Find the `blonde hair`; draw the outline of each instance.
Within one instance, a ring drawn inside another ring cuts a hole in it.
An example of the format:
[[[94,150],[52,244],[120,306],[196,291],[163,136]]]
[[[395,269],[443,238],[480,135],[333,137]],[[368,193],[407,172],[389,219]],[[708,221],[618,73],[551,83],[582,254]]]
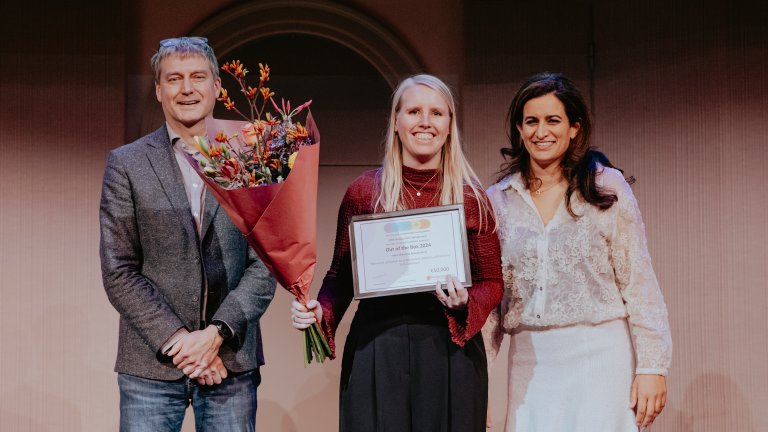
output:
[[[381,169],[379,171],[379,192],[374,204],[374,209],[387,212],[406,209],[406,205],[402,194],[403,182],[402,166],[403,162],[403,146],[396,132],[396,119],[404,92],[409,88],[416,85],[426,86],[441,95],[449,107],[450,125],[449,135],[441,150],[439,171],[442,182],[439,203],[441,205],[464,203],[464,185],[468,186],[478,203],[481,227],[484,211],[491,211],[485,195],[481,189],[481,183],[466,159],[462,149],[455,113],[456,104],[452,92],[444,82],[432,75],[421,74],[407,78],[401,82],[393,94],[388,127],[384,145],[385,151]]]

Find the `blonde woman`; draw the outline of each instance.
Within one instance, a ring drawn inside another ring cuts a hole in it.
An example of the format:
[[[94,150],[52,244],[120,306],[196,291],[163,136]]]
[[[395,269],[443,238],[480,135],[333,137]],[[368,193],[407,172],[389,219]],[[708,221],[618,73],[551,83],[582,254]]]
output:
[[[352,300],[353,293],[348,225],[352,216],[457,203],[464,203],[473,286],[465,290],[454,277],[447,280],[447,295],[439,286],[432,292],[383,297],[361,300],[345,344],[340,387],[340,430],[394,432],[423,431],[484,431],[487,402],[487,375],[485,351],[480,331],[488,315],[499,303],[503,292],[498,239],[495,233],[495,219],[479,181],[463,155],[455,117],[455,103],[448,86],[432,75],[417,75],[402,81],[394,93],[382,167],[363,174],[349,186],[340,208],[333,260],[317,299],[308,303],[309,310],[297,302],[293,302],[292,317],[294,328],[303,329],[316,321],[320,323],[333,350],[335,330]]]

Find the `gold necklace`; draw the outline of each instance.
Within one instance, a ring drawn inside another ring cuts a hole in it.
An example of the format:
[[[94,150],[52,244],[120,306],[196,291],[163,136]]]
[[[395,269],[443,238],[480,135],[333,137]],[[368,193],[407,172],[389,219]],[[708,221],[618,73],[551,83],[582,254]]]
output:
[[[430,179],[422,185],[422,187],[417,189],[408,179],[403,176],[403,180],[407,182],[416,192],[416,196],[420,197],[421,196],[421,192],[427,184],[431,182],[436,176],[439,172],[437,170]]]
[[[562,180],[559,181],[545,188],[540,188],[534,191],[535,194],[537,195],[541,195],[549,190],[562,183]]]
[[[409,190],[407,188],[403,187],[403,189],[407,194],[413,206],[412,208],[417,208],[416,204],[416,200]],[[435,199],[440,193],[440,190],[437,190],[431,199],[423,206],[421,207],[429,207]]]

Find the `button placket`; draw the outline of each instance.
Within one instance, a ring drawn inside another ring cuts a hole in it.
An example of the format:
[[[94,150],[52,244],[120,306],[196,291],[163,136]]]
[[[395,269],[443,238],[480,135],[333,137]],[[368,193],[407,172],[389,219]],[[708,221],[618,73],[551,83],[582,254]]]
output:
[[[549,265],[548,262],[548,237],[546,232],[542,232],[537,241],[538,269],[536,279],[536,287],[534,307],[534,312],[537,319],[541,319],[546,303],[546,293],[544,290],[547,278]]]

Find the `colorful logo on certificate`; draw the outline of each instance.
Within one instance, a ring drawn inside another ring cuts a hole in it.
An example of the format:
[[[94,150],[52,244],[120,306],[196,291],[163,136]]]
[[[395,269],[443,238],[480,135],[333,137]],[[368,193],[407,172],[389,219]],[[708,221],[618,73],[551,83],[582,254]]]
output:
[[[390,233],[400,233],[404,232],[417,230],[421,230],[429,228],[431,224],[429,219],[415,219],[408,221],[403,221],[387,223],[384,227],[385,232]]]

